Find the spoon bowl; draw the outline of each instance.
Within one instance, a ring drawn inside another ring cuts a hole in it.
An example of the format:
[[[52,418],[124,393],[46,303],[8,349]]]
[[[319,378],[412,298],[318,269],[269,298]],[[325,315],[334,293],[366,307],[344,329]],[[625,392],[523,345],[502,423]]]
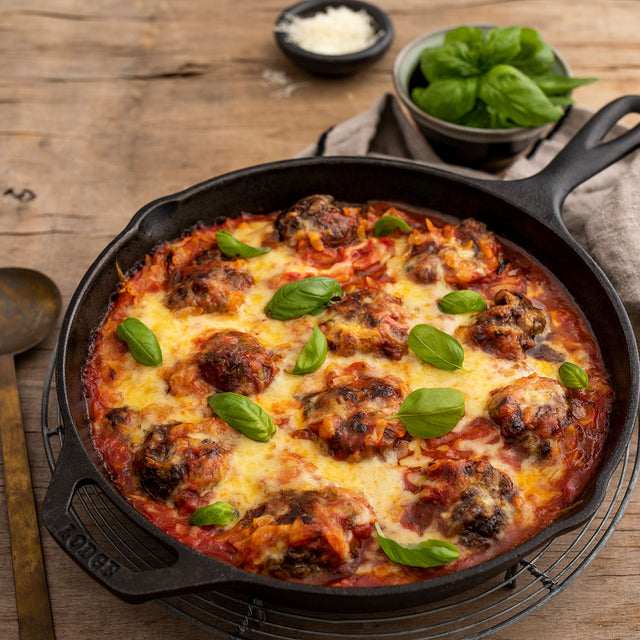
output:
[[[33,347],[43,340],[53,330],[61,308],[61,298],[59,290],[52,280],[38,271],[20,268],[0,268],[0,356],[21,353]]]

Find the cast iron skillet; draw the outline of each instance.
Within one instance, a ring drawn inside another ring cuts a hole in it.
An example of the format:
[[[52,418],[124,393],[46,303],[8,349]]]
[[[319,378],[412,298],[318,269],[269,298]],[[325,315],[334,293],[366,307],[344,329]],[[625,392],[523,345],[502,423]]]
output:
[[[121,234],[102,252],[81,281],[69,305],[62,326],[56,361],[56,384],[65,438],[42,510],[43,521],[59,544],[93,577],[124,600],[139,601],[202,589],[229,588],[286,606],[311,610],[328,610],[361,613],[413,607],[464,591],[511,567],[543,543],[586,522],[602,502],[612,474],[629,443],[638,407],[639,362],[633,331],[620,299],[601,270],[565,230],[559,212],[564,199],[575,186],[640,146],[640,124],[613,141],[603,142],[603,137],[624,114],[640,111],[640,96],[626,96],[603,108],[547,167],[531,178],[506,183],[473,179],[403,161],[343,157],[282,161],[233,172],[148,204],[137,213]],[[560,278],[585,313],[598,340],[617,395],[611,422],[611,432],[598,474],[566,516],[525,543],[481,565],[419,583],[377,588],[338,588],[303,585],[251,574],[207,557],[182,545],[155,527],[131,507],[107,481],[90,438],[80,376],[94,329],[99,325],[111,295],[119,286],[116,263],[125,273],[141,264],[143,257],[162,241],[176,237],[196,222],[216,223],[243,211],[268,212],[287,207],[305,195],[329,192],[339,200],[357,202],[377,199],[429,207],[461,218],[473,217],[485,222],[490,229],[529,251]],[[71,501],[79,486],[96,483],[125,515],[174,553],[177,561],[170,566],[144,571],[131,571],[78,528],[70,513]]]

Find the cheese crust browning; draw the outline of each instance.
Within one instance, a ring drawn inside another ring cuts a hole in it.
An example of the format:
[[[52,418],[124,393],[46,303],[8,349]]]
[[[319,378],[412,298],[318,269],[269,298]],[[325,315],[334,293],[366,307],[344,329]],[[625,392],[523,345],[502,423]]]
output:
[[[597,469],[607,432],[614,395],[590,326],[561,284],[534,259],[475,220],[452,221],[434,212],[418,212],[386,203],[344,204],[325,194],[311,195],[269,215],[242,214],[217,226],[201,225],[158,247],[137,270],[125,276],[98,329],[82,374],[93,442],[113,483],[130,503],[157,526],[190,547],[245,570],[284,580],[349,587],[401,584],[461,570],[501,554],[545,528],[574,503]],[[397,416],[404,399],[417,388],[457,388],[464,398],[464,415],[450,432],[432,439],[412,435]],[[342,286],[343,297],[300,317],[282,321],[269,316],[264,309],[279,287],[314,275],[332,278]],[[255,441],[214,414],[206,398],[220,393],[244,395],[268,413],[277,430],[268,441]],[[460,558],[439,567],[419,568],[398,564],[385,555],[377,539],[376,522],[387,537],[405,546],[429,539],[447,540],[459,547]],[[441,370],[417,357],[406,342],[412,327],[427,324],[458,339],[464,351],[464,368]],[[163,362],[156,367],[139,365],[115,330],[129,317],[137,318],[153,331],[162,349]],[[292,375],[293,366],[316,326],[327,339],[327,358],[311,373]],[[456,314],[442,313],[437,304],[447,293],[469,288],[484,298],[487,310]],[[188,523],[197,508],[226,501],[239,515],[231,524],[198,526]],[[226,256],[217,245],[216,232],[223,230],[252,247],[269,247],[269,252],[247,258]],[[566,388],[557,371],[564,361],[576,364],[588,374],[589,388]],[[378,238],[373,226],[384,215],[402,219],[410,226]]]

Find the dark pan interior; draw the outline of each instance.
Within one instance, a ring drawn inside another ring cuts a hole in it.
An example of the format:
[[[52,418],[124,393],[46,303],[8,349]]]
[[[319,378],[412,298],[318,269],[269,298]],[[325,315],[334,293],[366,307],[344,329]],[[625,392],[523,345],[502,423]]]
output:
[[[617,395],[611,423],[611,432],[598,478],[585,492],[584,499],[563,521],[557,522],[530,541],[486,563],[458,573],[415,584],[381,588],[343,589],[298,585],[238,572],[233,582],[269,600],[284,598],[293,606],[355,611],[409,607],[441,598],[472,587],[514,564],[517,560],[551,538],[586,521],[602,501],[608,481],[632,433],[638,399],[638,365],[633,336],[621,304],[609,283],[576,244],[526,212],[527,203],[511,203],[503,185],[477,184],[472,180],[403,162],[339,158],[291,161],[251,168],[223,176],[147,205],[136,214],[127,228],[102,253],[83,278],[69,306],[63,323],[57,362],[57,390],[66,431],[75,430],[98,470],[101,466],[89,439],[88,422],[82,393],[81,372],[95,328],[101,321],[110,297],[119,285],[116,264],[124,273],[140,265],[145,254],[165,240],[179,237],[186,229],[199,222],[213,223],[243,212],[265,213],[286,207],[302,197],[313,193],[328,193],[343,201],[385,200],[433,209],[462,218],[473,217],[485,222],[489,229],[523,247],[556,275],[568,289],[588,319],[599,343]],[[122,508],[146,528],[150,525],[121,499]],[[211,560],[212,575],[218,562]],[[175,542],[178,554],[183,546]]]

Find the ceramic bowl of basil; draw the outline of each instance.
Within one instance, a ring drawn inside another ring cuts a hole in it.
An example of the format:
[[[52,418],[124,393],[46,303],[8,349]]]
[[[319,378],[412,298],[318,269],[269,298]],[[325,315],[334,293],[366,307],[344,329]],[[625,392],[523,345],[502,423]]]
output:
[[[421,35],[403,48],[396,58],[393,69],[393,81],[397,95],[409,112],[417,127],[440,157],[447,162],[493,172],[504,170],[517,157],[527,151],[561,119],[572,102],[571,91],[576,87],[596,80],[574,78],[567,62],[556,49],[547,44],[534,29],[518,27],[498,27],[494,25],[465,25],[442,29]]]

